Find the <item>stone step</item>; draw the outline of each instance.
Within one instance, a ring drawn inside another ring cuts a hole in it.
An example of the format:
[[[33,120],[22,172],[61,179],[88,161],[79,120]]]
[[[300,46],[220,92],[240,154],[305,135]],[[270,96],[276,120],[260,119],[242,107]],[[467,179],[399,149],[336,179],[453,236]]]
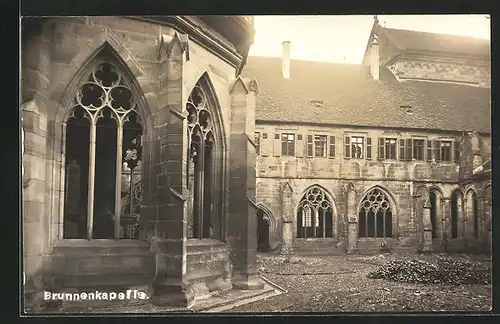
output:
[[[233,289],[213,295],[208,299],[195,302],[195,306],[190,309],[195,312],[220,312],[239,306],[250,303],[255,301],[264,299],[279,295],[283,293],[287,293],[287,291],[264,278],[262,278],[264,281],[264,288],[257,290],[243,290]]]

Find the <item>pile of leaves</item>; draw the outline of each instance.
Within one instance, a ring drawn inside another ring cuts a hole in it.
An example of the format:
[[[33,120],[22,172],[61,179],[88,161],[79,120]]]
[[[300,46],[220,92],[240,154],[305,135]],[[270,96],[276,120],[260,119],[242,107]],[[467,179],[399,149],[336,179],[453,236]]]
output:
[[[491,284],[491,269],[485,265],[475,262],[471,262],[441,257],[430,261],[414,259],[391,260],[376,270],[369,272],[367,276],[372,279],[383,279],[393,281],[411,283],[434,284],[469,285],[470,284]]]

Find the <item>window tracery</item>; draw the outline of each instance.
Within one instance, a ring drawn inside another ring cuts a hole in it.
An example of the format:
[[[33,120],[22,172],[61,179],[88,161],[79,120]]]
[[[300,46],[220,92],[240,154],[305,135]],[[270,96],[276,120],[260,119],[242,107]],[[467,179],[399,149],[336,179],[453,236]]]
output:
[[[360,207],[359,216],[359,237],[392,237],[392,209],[390,201],[385,193],[380,189],[374,188],[368,192],[363,199]]]
[[[297,217],[297,237],[301,238],[305,238],[309,237],[316,238],[332,237],[332,222],[333,208],[331,203],[322,189],[318,186],[314,186],[305,193],[300,202]]]
[[[123,76],[112,63],[104,61],[97,64],[91,72],[87,80],[82,83],[77,90],[66,123],[66,160],[67,170],[64,238],[137,238],[138,230],[139,209],[141,197],[141,183],[140,176],[142,152],[142,137],[143,127],[134,96]]]
[[[214,178],[213,165],[215,142],[213,131],[213,119],[210,109],[207,95],[202,87],[197,85],[193,90],[188,99],[186,108],[188,113],[187,122],[189,134],[188,171],[188,178],[189,188],[192,192],[191,199],[192,213],[190,221],[191,227],[189,236],[197,238],[209,238],[214,236],[214,232],[212,216],[213,204],[213,192],[212,187]]]

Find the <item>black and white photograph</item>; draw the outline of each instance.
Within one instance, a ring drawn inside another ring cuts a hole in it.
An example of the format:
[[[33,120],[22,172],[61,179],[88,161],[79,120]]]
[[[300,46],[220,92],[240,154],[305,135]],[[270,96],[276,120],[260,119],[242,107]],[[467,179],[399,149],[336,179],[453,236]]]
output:
[[[416,313],[488,312],[492,311],[491,57],[489,14],[373,14],[355,15],[305,15],[65,16],[21,17],[20,32],[21,232],[21,315],[161,314],[242,313],[246,314],[315,313]]]

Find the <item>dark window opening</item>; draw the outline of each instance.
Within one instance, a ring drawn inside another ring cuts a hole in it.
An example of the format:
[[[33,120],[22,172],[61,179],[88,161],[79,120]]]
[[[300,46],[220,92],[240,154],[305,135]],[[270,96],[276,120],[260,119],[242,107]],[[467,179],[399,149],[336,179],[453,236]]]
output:
[[[421,139],[414,139],[413,142],[413,159],[421,161],[425,160],[424,159],[424,149],[425,141]]]
[[[437,221],[438,223],[437,214],[437,198],[436,193],[432,192],[430,192],[430,216],[431,220],[432,238],[436,238],[438,237],[437,228]]]
[[[283,133],[281,137],[282,149],[282,155],[285,156],[294,156],[295,154],[295,135],[290,133]]]
[[[132,92],[126,85],[118,70],[110,62],[101,62],[93,71],[88,78],[78,89],[75,98],[75,105],[67,121],[65,158],[66,172],[64,206],[64,219],[63,238],[68,239],[118,239],[122,238],[137,239],[139,235],[139,217],[142,192],[141,169],[142,147],[142,127],[139,115],[137,114]],[[94,124],[89,123],[93,118],[97,122]]]
[[[269,227],[270,227],[268,222],[265,218],[265,214],[263,210],[259,209],[257,213],[257,251],[262,252],[269,252],[270,245],[269,242]]]
[[[384,139],[385,145],[385,159],[394,160],[397,158],[397,143],[396,139],[392,138],[386,138]]]
[[[351,148],[352,158],[362,159],[363,158],[364,146],[364,138],[362,137],[356,136],[352,136],[351,139]]]
[[[359,233],[359,237],[382,237],[387,238],[392,237],[392,210],[390,202],[385,193],[381,189],[373,188],[363,199],[359,213],[359,224],[358,229]]]
[[[213,132],[213,122],[212,115],[208,109],[208,99],[204,91],[200,86],[196,86],[189,97],[187,105],[187,111],[195,117],[188,120],[189,138],[188,165],[187,169],[188,177],[188,188],[190,192],[188,203],[188,238],[213,238],[222,236],[220,225],[220,219],[216,219],[216,213],[214,210],[216,201],[214,201],[217,181],[215,170],[215,150],[217,149]]]
[[[441,161],[446,162],[451,162],[452,160],[452,142],[450,141],[441,141]]]
[[[331,203],[322,189],[315,186],[307,191],[301,200],[297,215],[297,238],[324,238],[333,236],[333,221],[332,223],[333,209]]]
[[[327,143],[327,136],[321,135],[316,135],[314,136],[315,156],[318,157],[326,157]]]

